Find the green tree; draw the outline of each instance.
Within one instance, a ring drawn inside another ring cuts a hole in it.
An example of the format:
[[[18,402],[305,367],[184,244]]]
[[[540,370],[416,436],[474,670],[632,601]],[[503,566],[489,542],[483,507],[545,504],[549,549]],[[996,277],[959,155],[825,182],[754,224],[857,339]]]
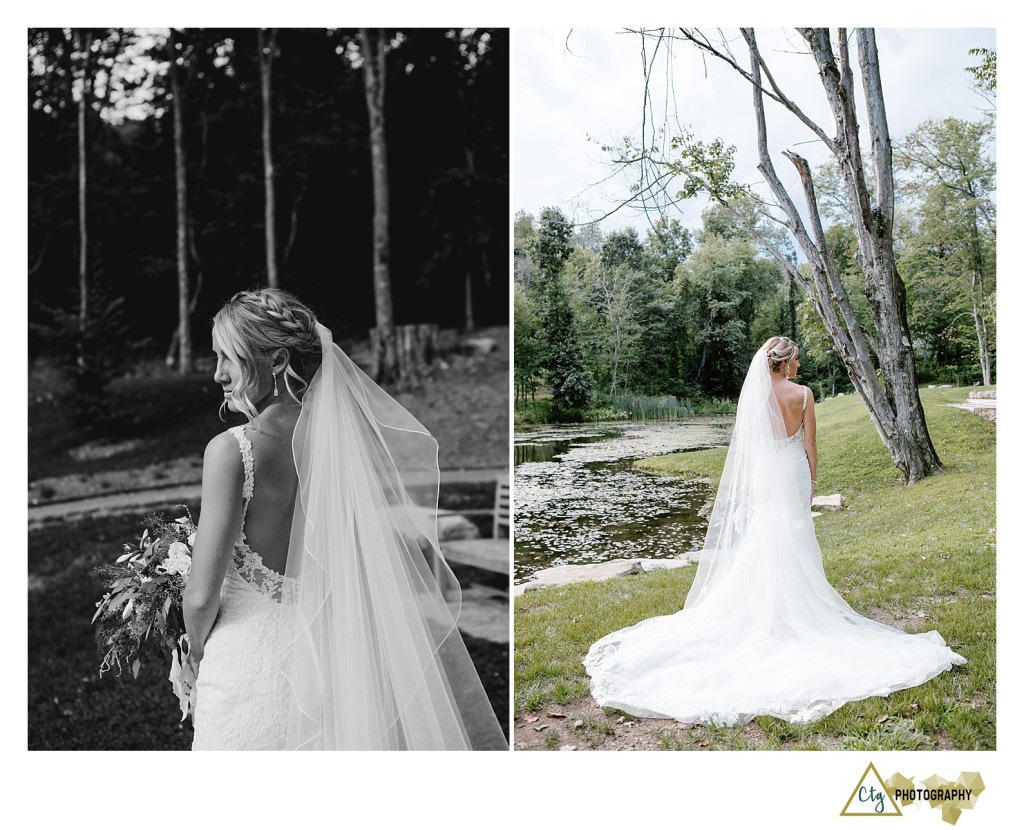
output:
[[[576,420],[589,403],[591,376],[586,366],[572,301],[564,279],[565,262],[571,251],[571,226],[559,209],[546,207],[541,213],[533,255],[544,286],[544,305],[541,314],[541,329],[544,341],[543,366],[552,394],[552,402],[555,418]]]
[[[676,268],[688,258],[692,250],[692,242],[689,231],[676,219],[660,216],[648,232],[644,245],[647,267],[649,271],[663,281],[668,282],[673,278]]]
[[[561,211],[556,208],[546,208],[541,211],[539,227],[533,240],[531,255],[535,265],[544,281],[550,280],[561,273],[571,250],[572,227]]]
[[[514,267],[513,272],[514,281],[529,291],[535,271],[535,267],[532,255],[536,237],[536,229],[534,225],[534,216],[521,210],[516,213],[513,228],[513,263]]]
[[[995,50],[980,47],[969,49],[969,55],[982,58],[980,64],[967,67],[967,71],[972,79],[972,83],[977,93],[982,96],[988,105],[985,115],[994,120],[996,110],[997,76],[997,54]]]
[[[514,286],[514,360],[513,371],[516,402],[534,397],[543,367],[544,346],[541,329],[541,322],[535,305],[522,284],[517,282]]]
[[[639,270],[644,267],[644,249],[636,229],[632,227],[628,227],[621,230],[613,231],[606,236],[600,252],[601,264],[607,267],[625,266],[635,270]]]
[[[640,323],[641,302],[638,296],[638,287],[645,277],[627,264],[609,265],[602,261],[593,271],[594,275],[589,287],[590,299],[602,322],[602,343],[607,363],[610,363],[610,394],[614,396],[620,391],[621,367],[627,362],[643,332]]]
[[[779,268],[772,262],[758,257],[755,248],[743,234],[719,236],[706,226],[701,236],[702,242],[681,269],[681,280],[689,306],[689,316],[694,325],[694,342],[697,350],[694,380],[710,395],[736,395],[741,385],[754,345],[751,328],[763,303],[777,294],[780,283]],[[721,212],[713,208],[704,214],[711,228],[720,227]]]
[[[906,260],[918,269],[916,278],[927,272],[941,281],[951,277],[960,282],[966,299],[964,312],[974,323],[981,383],[991,384],[992,337],[990,331],[994,323],[995,257],[996,222],[994,198],[996,166],[990,152],[994,122],[969,122],[953,118],[926,121],[897,145],[897,156],[910,178],[910,189],[919,201],[919,219]]]
[[[544,367],[551,390],[553,410],[557,419],[576,420],[590,402],[591,375],[586,365],[570,297],[565,285],[564,278],[560,273],[550,279],[547,287],[545,307],[542,316],[542,328],[545,340]]]

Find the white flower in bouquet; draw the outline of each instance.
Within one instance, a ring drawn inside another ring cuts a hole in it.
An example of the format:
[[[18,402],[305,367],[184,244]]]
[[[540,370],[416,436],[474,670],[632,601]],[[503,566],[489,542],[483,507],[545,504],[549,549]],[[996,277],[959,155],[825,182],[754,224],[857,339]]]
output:
[[[190,572],[191,558],[189,547],[185,543],[179,542],[174,542],[169,547],[167,556],[157,569],[168,574],[178,574],[187,579]]]

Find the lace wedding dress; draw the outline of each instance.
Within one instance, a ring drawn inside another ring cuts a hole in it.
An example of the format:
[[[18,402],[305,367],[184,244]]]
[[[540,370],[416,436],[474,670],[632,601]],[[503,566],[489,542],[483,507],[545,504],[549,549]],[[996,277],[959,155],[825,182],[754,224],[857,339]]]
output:
[[[684,723],[742,724],[759,715],[771,715],[796,724],[817,720],[851,701],[913,687],[966,660],[949,648],[937,632],[909,634],[858,615],[827,582],[809,508],[811,489],[802,422],[795,435],[787,437],[763,350],[755,356],[741,394],[734,433],[696,577],[683,609],[672,615],[652,618],[605,636],[591,647],[584,661],[596,702],[643,717],[673,718]]]
[[[244,522],[254,483],[252,445],[240,425],[229,430],[238,441],[244,468],[242,524],[220,594],[220,612],[207,640],[196,684],[193,750],[275,750],[284,748],[287,731],[288,684],[283,669],[289,617],[282,601],[294,587],[294,582],[266,567],[261,558],[245,541]]]

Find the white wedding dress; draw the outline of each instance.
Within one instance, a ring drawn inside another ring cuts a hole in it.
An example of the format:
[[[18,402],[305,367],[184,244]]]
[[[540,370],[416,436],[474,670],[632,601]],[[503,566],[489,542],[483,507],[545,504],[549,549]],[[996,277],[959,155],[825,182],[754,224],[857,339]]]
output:
[[[284,669],[290,617],[281,601],[294,591],[294,581],[264,566],[261,556],[245,542],[244,523],[254,484],[252,446],[241,425],[230,430],[239,443],[244,469],[242,524],[221,590],[219,614],[207,640],[196,684],[193,750],[284,750],[287,733],[287,707],[289,691]]]
[[[909,634],[858,615],[827,582],[810,514],[810,473],[805,451],[803,422],[795,435],[786,437],[763,349],[751,365],[737,411],[737,422],[698,572],[684,609],[672,615],[652,618],[605,636],[592,646],[584,661],[596,702],[643,717],[672,718],[685,723],[743,724],[759,715],[771,715],[793,723],[807,723],[823,717],[848,702],[913,687],[966,660],[949,648],[937,632]]]

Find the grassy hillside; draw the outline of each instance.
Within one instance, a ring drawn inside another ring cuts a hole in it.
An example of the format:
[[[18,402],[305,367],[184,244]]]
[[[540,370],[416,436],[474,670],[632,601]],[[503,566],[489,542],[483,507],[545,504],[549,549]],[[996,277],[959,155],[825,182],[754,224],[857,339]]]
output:
[[[627,726],[654,748],[714,749],[995,749],[995,426],[972,413],[946,405],[964,400],[966,389],[921,390],[930,432],[946,472],[905,488],[858,398],[849,396],[818,403],[819,494],[843,493],[848,509],[814,519],[826,572],[833,585],[858,612],[909,631],[937,630],[969,662],[917,688],[849,704],[814,725],[796,727],[768,717],[734,729],[687,726],[659,720],[642,721],[597,709],[588,693],[588,680],[580,661],[592,643],[607,633],[653,615],[672,613],[681,607],[696,569],[689,568],[531,592],[515,601],[516,732],[530,745],[526,720],[554,707],[567,716],[545,730],[543,745],[552,748],[569,741],[607,749]],[[691,475],[717,480],[726,451],[719,449],[678,454],[640,461],[636,466],[649,472]],[[565,721],[575,729],[558,728]]]

